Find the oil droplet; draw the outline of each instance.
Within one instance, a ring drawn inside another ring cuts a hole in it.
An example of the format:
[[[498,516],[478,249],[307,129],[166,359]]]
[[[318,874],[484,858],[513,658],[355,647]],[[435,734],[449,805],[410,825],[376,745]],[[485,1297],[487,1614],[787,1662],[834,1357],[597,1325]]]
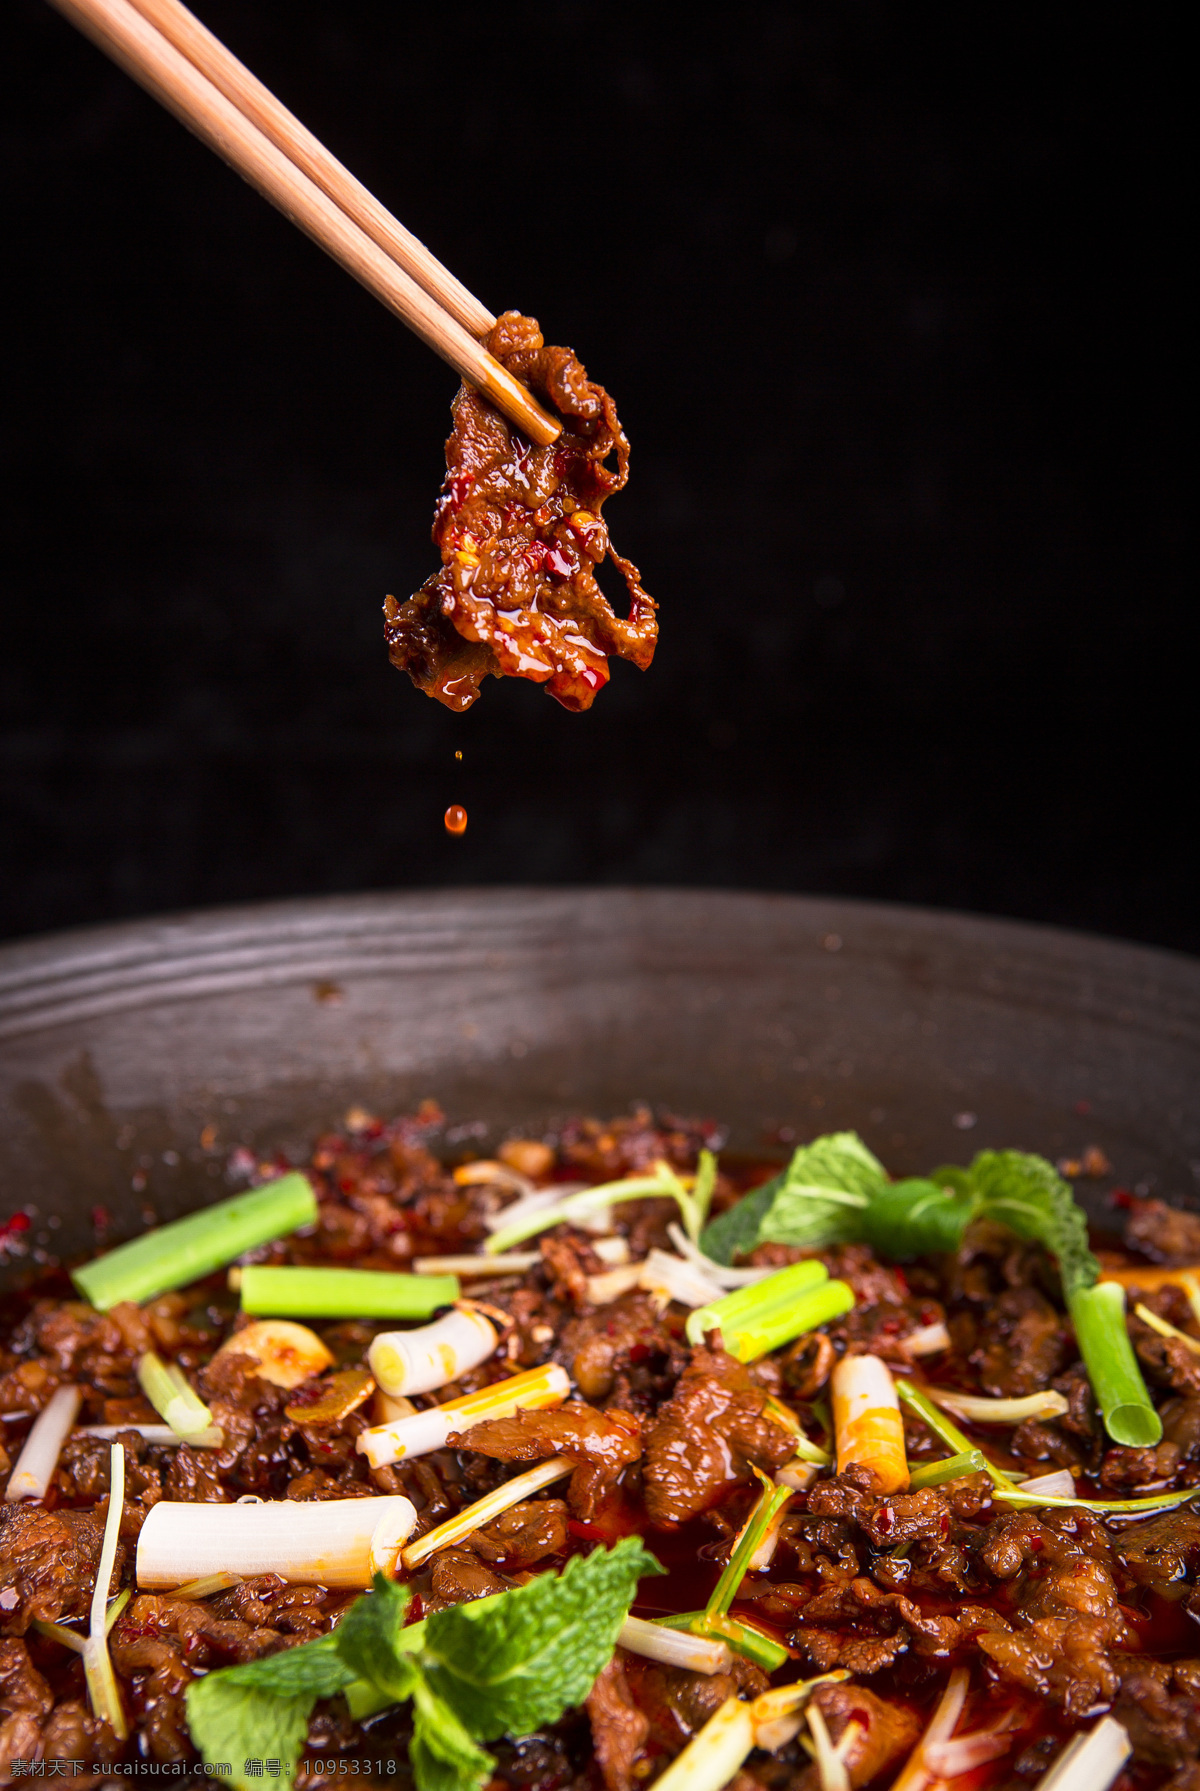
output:
[[[455,835],[461,835],[466,829],[468,817],[465,808],[455,803],[446,809],[444,817],[444,824],[448,832]]]
[[[461,761],[463,757],[462,749],[456,749],[454,756],[455,756],[456,760]]]

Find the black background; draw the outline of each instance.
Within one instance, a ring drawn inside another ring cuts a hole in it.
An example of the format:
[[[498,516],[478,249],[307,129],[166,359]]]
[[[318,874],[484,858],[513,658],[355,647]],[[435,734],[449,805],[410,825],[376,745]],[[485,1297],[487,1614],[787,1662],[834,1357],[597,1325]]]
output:
[[[39,0],[9,0],[1,22],[8,261],[5,344],[0,934],[256,897],[452,882],[666,882],[836,892],[1025,916],[1194,949],[1200,937],[1188,876],[1194,808],[1181,787],[1195,704],[1184,633],[1182,51],[1153,10],[956,9],[841,0],[681,11],[602,4],[418,7],[354,0],[201,0],[200,14],[491,307],[529,309],[615,392],[635,448],[632,485],[605,513],[661,605],[662,645],[648,675],[622,665],[589,716],[569,716],[534,686],[492,683],[467,717],[445,714],[386,664],[379,611],[385,591],[407,596],[435,565],[428,530],[455,379],[441,363]],[[440,817],[452,800],[469,808],[467,835],[448,838]]]

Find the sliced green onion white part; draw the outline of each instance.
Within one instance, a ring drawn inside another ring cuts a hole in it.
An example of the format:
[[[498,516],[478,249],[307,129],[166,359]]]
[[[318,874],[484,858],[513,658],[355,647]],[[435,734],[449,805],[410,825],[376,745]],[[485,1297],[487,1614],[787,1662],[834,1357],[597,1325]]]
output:
[[[1104,1716],[1089,1733],[1075,1736],[1038,1782],[1037,1791],[1106,1791],[1114,1783],[1132,1752],[1132,1745],[1125,1727],[1110,1716]]]
[[[527,1497],[573,1472],[578,1463],[562,1456],[541,1463],[502,1485],[453,1517],[430,1531],[402,1551],[403,1566],[410,1572],[433,1554],[452,1545]]]
[[[759,1498],[737,1537],[728,1563],[722,1573],[706,1607],[706,1617],[727,1615],[747,1573],[752,1570],[752,1562],[772,1526],[793,1496],[791,1487],[774,1485],[760,1473],[759,1477],[763,1484]]]
[[[730,1670],[733,1662],[732,1652],[725,1642],[715,1638],[665,1628],[655,1623],[630,1616],[625,1622],[617,1638],[618,1645],[632,1652],[665,1665],[683,1668],[709,1675]]]
[[[1019,1398],[993,1398],[962,1393],[955,1389],[926,1385],[924,1390],[929,1399],[940,1408],[968,1421],[1001,1425],[1018,1425],[1026,1420],[1060,1416],[1069,1410],[1067,1398],[1049,1389]]]
[[[947,1327],[943,1322],[939,1321],[916,1329],[900,1341],[909,1355],[917,1357],[939,1353],[950,1348],[951,1340]]]
[[[510,1274],[521,1274],[536,1266],[541,1260],[540,1251],[527,1252],[511,1252],[495,1257],[486,1254],[415,1258],[413,1262],[413,1270],[417,1275],[432,1276],[454,1275],[461,1279],[474,1278],[496,1278]]]
[[[35,1422],[12,1470],[5,1493],[6,1502],[16,1502],[23,1499],[44,1499],[54,1476],[63,1445],[75,1422],[82,1400],[82,1390],[75,1385],[58,1388]]]
[[[224,1442],[224,1432],[221,1426],[214,1425],[207,1429],[184,1436],[167,1424],[125,1424],[116,1425],[98,1425],[78,1427],[74,1433],[110,1441],[122,1434],[133,1430],[148,1443],[160,1445],[179,1445],[185,1442],[191,1447],[220,1448]]]
[[[151,1349],[139,1358],[136,1369],[138,1381],[147,1398],[177,1436],[187,1441],[213,1428],[213,1415],[211,1410],[197,1395],[178,1366],[166,1363]]]
[[[904,1768],[892,1786],[890,1791],[922,1791],[933,1782],[935,1775],[926,1762],[925,1751],[928,1747],[948,1740],[953,1734],[965,1702],[969,1681],[969,1669],[959,1667],[951,1673],[946,1686],[925,1730]]]
[[[816,1481],[820,1473],[820,1467],[797,1457],[780,1468],[775,1477],[776,1483],[781,1486],[787,1486],[794,1491],[807,1491]]]
[[[137,1581],[143,1590],[165,1590],[222,1572],[244,1579],[272,1572],[289,1583],[366,1589],[377,1571],[394,1577],[400,1550],[418,1521],[415,1507],[402,1494],[329,1501],[263,1501],[255,1503],[203,1504],[162,1500],[151,1508],[140,1531],[137,1549]]]
[[[655,1791],[724,1791],[755,1746],[774,1752],[794,1736],[802,1719],[800,1713],[811,1694],[819,1685],[844,1681],[850,1674],[839,1669],[808,1681],[769,1691],[748,1704],[732,1696],[722,1705],[655,1782]]]
[[[564,1222],[586,1228],[590,1222],[607,1231],[611,1206],[633,1200],[668,1197],[677,1201],[687,1234],[694,1239],[702,1226],[715,1173],[715,1163],[710,1178],[704,1158],[712,1162],[710,1153],[701,1151],[701,1163],[695,1176],[679,1176],[665,1161],[657,1162],[649,1174],[623,1178],[614,1182],[588,1187],[562,1198],[561,1189],[540,1191],[497,1215],[505,1222],[495,1230],[484,1247],[488,1254],[500,1253]],[[541,1198],[548,1191],[555,1197],[548,1203]]]
[[[1075,1493],[1075,1484],[1074,1477],[1069,1469],[1063,1468],[1052,1472],[1029,1478],[1020,1483],[1020,1490],[1026,1493],[1033,1493],[1071,1499]]]
[[[416,1411],[393,1422],[368,1428],[357,1438],[356,1447],[374,1469],[417,1457],[444,1447],[450,1435],[487,1420],[511,1416],[519,1410],[536,1410],[560,1405],[569,1396],[571,1381],[560,1365],[549,1364],[492,1384],[472,1394],[423,1411]]]
[[[669,1237],[676,1250],[696,1267],[702,1275],[720,1289],[727,1290],[748,1286],[766,1279],[776,1271],[770,1267],[731,1268],[714,1260],[703,1252],[687,1235],[677,1222],[673,1221],[667,1227]]]
[[[482,1312],[463,1305],[428,1325],[406,1332],[385,1332],[375,1338],[368,1351],[368,1363],[378,1385],[388,1394],[406,1396],[438,1390],[489,1358],[499,1344],[496,1330]]]
[[[108,1650],[108,1600],[123,1514],[125,1479],[125,1453],[122,1445],[115,1443],[110,1446],[110,1490],[99,1563],[90,1610],[89,1635],[82,1651],[85,1677],[92,1709],[97,1718],[108,1723],[119,1739],[127,1739],[129,1731],[119,1689]]]
[[[317,1221],[316,1196],[306,1176],[295,1171],[257,1189],[240,1194],[148,1232],[71,1272],[76,1288],[98,1309],[104,1311],[123,1301],[142,1303],[224,1268],[242,1254]]]
[[[849,1773],[840,1746],[835,1748],[819,1706],[814,1702],[809,1704],[806,1713],[813,1744],[813,1752],[820,1780],[821,1791],[850,1791]],[[845,1742],[851,1731],[858,1731],[862,1726],[851,1721],[839,1742]],[[856,1734],[851,1736],[850,1745],[858,1738]]]
[[[642,1286],[643,1265],[639,1263],[619,1265],[587,1277],[587,1301],[593,1305],[606,1305]]]
[[[640,1267],[641,1272],[640,1285],[646,1291],[694,1309],[708,1305],[720,1299],[724,1290],[686,1258],[657,1249],[652,1249]]]

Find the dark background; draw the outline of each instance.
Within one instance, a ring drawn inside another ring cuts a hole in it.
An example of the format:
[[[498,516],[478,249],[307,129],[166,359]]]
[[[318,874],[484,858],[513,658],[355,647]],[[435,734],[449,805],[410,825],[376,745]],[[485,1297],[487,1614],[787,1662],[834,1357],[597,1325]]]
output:
[[[844,0],[676,11],[586,3],[418,8],[358,0],[200,0],[202,16],[490,306],[530,309],[615,392],[634,445],[633,483],[606,514],[661,605],[662,646],[648,675],[622,665],[589,716],[568,716],[534,686],[492,683],[467,717],[445,714],[386,664],[379,611],[385,591],[405,597],[435,565],[428,532],[455,379],[427,350],[39,0],[11,0],[0,22],[8,258],[5,343],[0,935],[254,897],[453,882],[666,882],[834,892],[1026,916],[1194,950],[1200,935],[1188,874],[1195,807],[1179,793],[1196,708],[1184,637],[1182,50],[1155,12],[922,8]],[[452,800],[469,808],[467,835],[448,838],[440,817]]]

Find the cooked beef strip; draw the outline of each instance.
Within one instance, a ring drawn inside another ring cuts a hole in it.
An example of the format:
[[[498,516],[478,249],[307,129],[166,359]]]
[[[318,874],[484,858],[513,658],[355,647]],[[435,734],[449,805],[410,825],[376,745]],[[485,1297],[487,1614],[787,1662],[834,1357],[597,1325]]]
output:
[[[1156,1198],[1135,1203],[1125,1227],[1125,1240],[1130,1247],[1141,1251],[1155,1262],[1180,1265],[1200,1263],[1200,1214],[1169,1206]]]
[[[511,1417],[485,1421],[449,1438],[451,1447],[472,1450],[505,1462],[532,1462],[561,1455],[578,1462],[571,1479],[568,1495],[572,1510],[584,1521],[591,1519],[599,1499],[614,1487],[623,1470],[641,1454],[640,1422],[635,1415],[611,1409],[604,1415],[579,1402],[572,1401],[556,1410],[520,1411]]]
[[[455,711],[465,710],[477,699],[484,676],[519,676],[541,684],[569,710],[586,710],[609,679],[607,655],[617,654],[644,670],[652,659],[657,637],[655,605],[641,587],[638,569],[612,549],[601,507],[627,481],[629,446],[608,393],[591,380],[571,350],[546,345],[535,320],[508,311],[484,339],[491,353],[558,413],[565,428],[557,441],[544,449],[531,446],[475,389],[464,383],[453,404],[454,430],[446,445],[447,472],[432,531],[444,564],[404,605],[389,597],[384,608],[389,657],[421,689]],[[627,584],[629,618],[618,618],[596,580],[595,569],[609,556]]]
[[[647,1516],[653,1527],[672,1528],[705,1509],[735,1480],[750,1478],[752,1467],[775,1472],[793,1455],[791,1439],[781,1426],[765,1416],[767,1393],[751,1373],[723,1351],[695,1348],[671,1399],[661,1407],[646,1429],[643,1473]]]

